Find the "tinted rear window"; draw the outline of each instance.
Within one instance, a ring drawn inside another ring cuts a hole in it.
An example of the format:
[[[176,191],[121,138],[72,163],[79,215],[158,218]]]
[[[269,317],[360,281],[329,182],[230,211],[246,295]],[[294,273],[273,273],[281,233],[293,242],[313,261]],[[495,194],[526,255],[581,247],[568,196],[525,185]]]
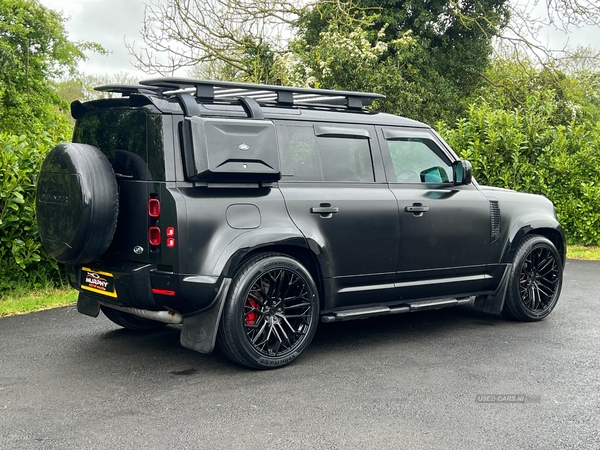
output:
[[[282,174],[290,180],[297,181],[341,181],[374,182],[374,175],[369,140],[346,137],[316,137],[313,126],[281,125],[277,128],[281,152]]]
[[[162,159],[162,144],[160,149],[161,159],[155,162],[148,154],[148,124],[150,123],[154,126],[152,119],[144,110],[105,110],[88,114],[78,120],[74,132],[73,142],[93,145],[102,151],[110,161],[116,174],[126,178],[138,180],[164,180],[164,163]]]

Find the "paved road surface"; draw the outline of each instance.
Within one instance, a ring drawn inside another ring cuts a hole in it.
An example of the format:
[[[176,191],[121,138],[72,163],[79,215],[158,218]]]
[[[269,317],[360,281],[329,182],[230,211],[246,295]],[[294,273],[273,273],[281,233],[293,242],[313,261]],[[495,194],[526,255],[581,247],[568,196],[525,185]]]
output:
[[[600,263],[568,261],[563,293],[555,312],[543,323],[523,324],[480,313],[467,306],[444,310],[333,324],[321,324],[312,345],[295,364],[276,371],[258,372],[232,365],[218,352],[206,357],[179,346],[176,327],[145,335],[120,329],[101,315],[97,320],[80,315],[71,307],[0,319],[0,449],[120,449],[124,448],[229,449],[431,449],[600,449]],[[526,403],[478,403],[478,395],[525,394]]]

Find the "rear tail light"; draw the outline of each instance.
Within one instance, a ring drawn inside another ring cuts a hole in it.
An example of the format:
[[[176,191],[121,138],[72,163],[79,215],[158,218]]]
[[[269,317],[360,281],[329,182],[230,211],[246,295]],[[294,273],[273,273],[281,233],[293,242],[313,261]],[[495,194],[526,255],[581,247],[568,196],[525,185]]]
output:
[[[160,251],[159,247],[162,241],[161,230],[158,226],[159,224],[161,209],[160,201],[156,193],[151,193],[148,202],[148,214],[151,219],[149,220],[148,239],[151,246],[154,247],[151,251],[156,252]],[[165,232],[166,236],[166,244],[167,248],[174,248],[176,244],[175,237],[175,228],[171,226],[166,228]]]
[[[167,238],[166,240],[166,244],[168,248],[174,248],[176,243],[175,238],[175,231],[174,227],[167,227],[166,230],[166,234]]]
[[[157,218],[160,216],[160,201],[156,198],[150,198],[148,202],[148,213],[150,217]]]
[[[159,246],[161,243],[161,235],[160,228],[158,227],[154,226],[149,228],[148,232],[148,236],[149,242],[152,246]]]

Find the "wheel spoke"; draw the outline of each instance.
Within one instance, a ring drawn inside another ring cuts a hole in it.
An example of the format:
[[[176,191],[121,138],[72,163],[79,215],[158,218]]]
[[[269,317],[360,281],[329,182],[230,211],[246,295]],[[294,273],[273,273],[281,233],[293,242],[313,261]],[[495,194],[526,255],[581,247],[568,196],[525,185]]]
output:
[[[290,316],[285,316],[282,314],[278,314],[277,316],[289,327],[292,332],[296,331],[295,330],[293,326],[289,323],[288,318]]]
[[[280,321],[278,324],[277,324],[279,328],[288,347],[292,345],[292,343],[289,338],[282,325]]]
[[[310,303],[306,302],[305,303],[295,304],[297,305],[286,306],[283,308],[287,309],[291,309],[301,307],[310,307],[311,305]]]
[[[282,296],[286,301],[289,299],[295,299],[299,297],[300,296],[296,296],[289,298],[288,297],[288,296],[290,289],[298,283],[298,282],[302,280],[297,276],[292,274],[289,281],[285,292]],[[303,288],[304,290],[304,285]]]
[[[535,298],[533,286],[529,286],[527,290],[527,303],[529,304],[531,309],[535,309]]]
[[[541,273],[551,264],[554,264],[554,258],[551,256],[553,255],[548,255],[538,266],[538,272]]]
[[[264,304],[263,299],[256,295],[252,294],[253,291],[251,289],[251,291],[248,295],[248,297],[255,301],[257,303],[262,307],[264,307]]]
[[[269,349],[272,353],[273,351],[273,356],[276,356],[278,352],[281,347],[282,341],[282,339],[277,330],[276,325],[271,322],[270,327],[270,332],[271,330],[276,338],[273,344],[277,345],[276,346],[274,350],[273,350],[271,346]]]
[[[551,297],[553,293],[553,289],[546,286],[543,283],[539,282],[536,285],[537,289],[547,297]]]
[[[267,325],[267,321],[265,320],[262,326],[252,341],[252,344],[256,344],[256,342],[260,336],[264,334],[264,331]]]
[[[537,297],[537,303],[538,307],[542,307],[545,306],[545,303],[542,298],[542,292],[537,284],[535,284],[534,287],[535,293]]]

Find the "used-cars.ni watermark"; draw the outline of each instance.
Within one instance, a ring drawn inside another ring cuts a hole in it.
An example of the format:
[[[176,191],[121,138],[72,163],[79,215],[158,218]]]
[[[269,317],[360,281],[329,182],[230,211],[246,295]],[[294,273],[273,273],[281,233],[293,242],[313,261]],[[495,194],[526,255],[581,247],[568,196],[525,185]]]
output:
[[[476,403],[541,403],[541,395],[510,394],[477,394],[475,399]]]

